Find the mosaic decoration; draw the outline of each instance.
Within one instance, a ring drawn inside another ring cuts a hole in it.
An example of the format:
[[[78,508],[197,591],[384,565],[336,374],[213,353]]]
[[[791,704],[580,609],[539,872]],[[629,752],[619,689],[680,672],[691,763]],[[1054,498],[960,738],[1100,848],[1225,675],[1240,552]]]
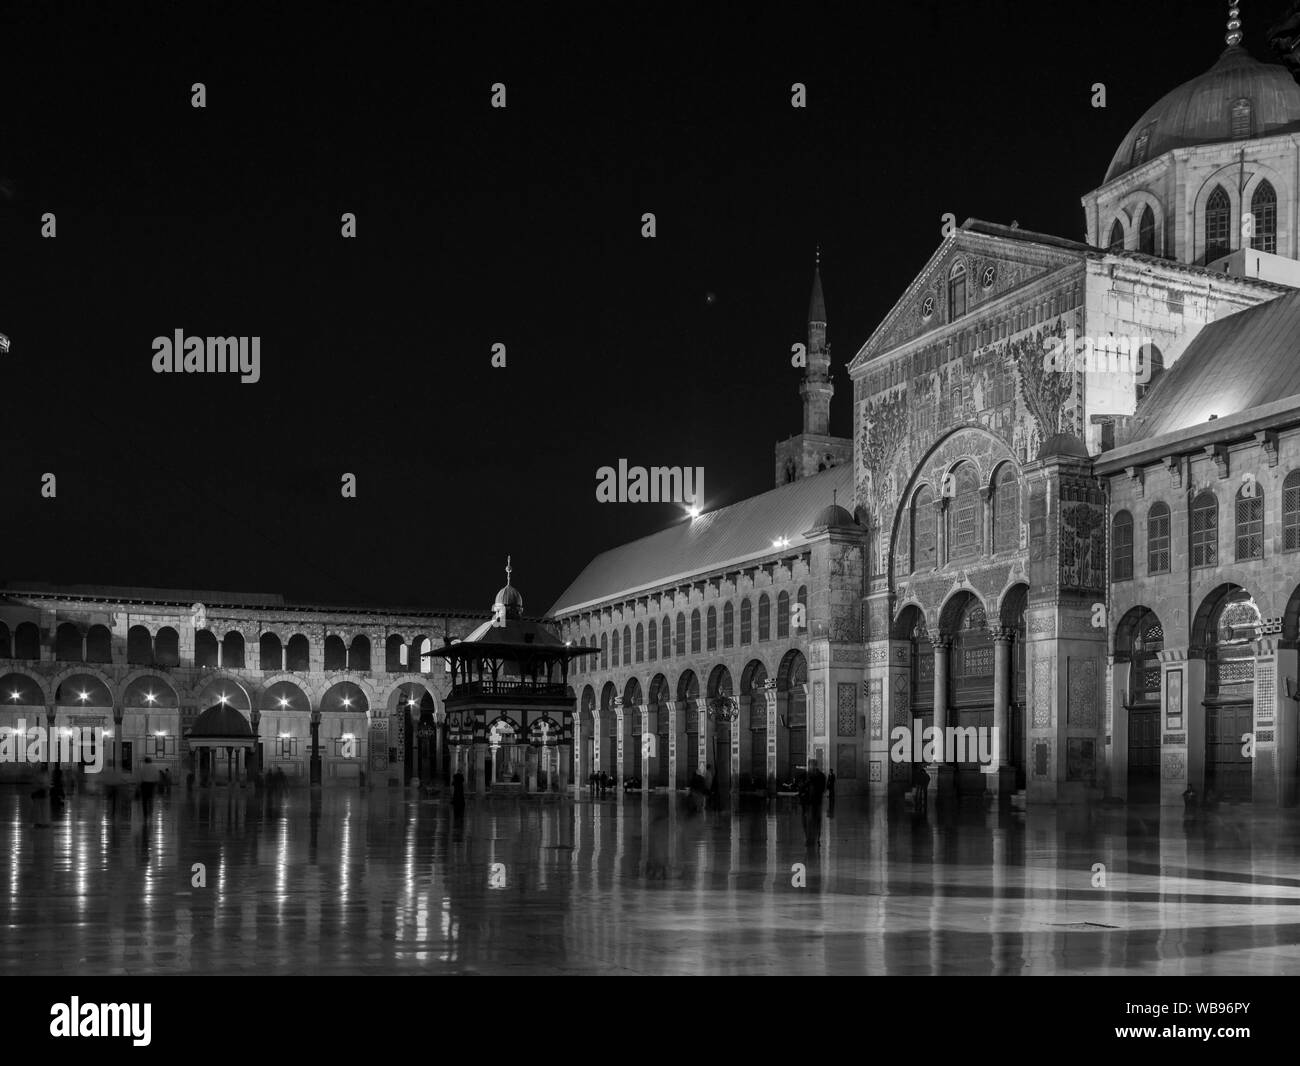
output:
[[[1105,514],[1103,506],[1089,498],[1062,503],[1059,550],[1061,588],[1100,592],[1105,586]],[[1092,497],[1095,493],[1076,490],[1072,495]],[[1063,486],[1062,495],[1067,498],[1071,493]]]
[[[1256,739],[1257,743],[1272,743],[1274,740],[1274,730],[1270,729],[1257,731]]]
[[[874,742],[883,739],[883,684],[882,679],[873,679],[868,682],[869,690],[868,696],[870,720],[870,737]]]
[[[869,764],[869,782],[879,782],[883,780],[882,771],[882,764],[881,760],[871,760]]]
[[[893,685],[893,724],[898,725],[904,725],[909,724],[911,717],[910,684],[908,676],[901,674],[895,677]]]
[[[1049,615],[1047,616],[1035,616],[1030,619],[1030,633],[1037,635],[1054,635],[1055,631],[1055,618]]]
[[[1036,728],[1050,728],[1052,724],[1052,664],[1049,658],[1035,660],[1033,664],[1033,699],[1032,726]]]
[[[857,709],[858,697],[857,686],[852,683],[839,683],[837,691],[837,735],[844,737],[857,736]]]
[[[1185,777],[1185,756],[1181,753],[1164,753],[1162,767],[1162,778],[1166,780],[1179,781]]]
[[[1187,742],[1187,737],[1186,733],[1177,733],[1162,735],[1162,745],[1172,745],[1185,746]]]
[[[825,736],[826,728],[825,689],[823,681],[815,681],[813,686],[814,736]]]
[[[1047,740],[1034,740],[1033,745],[1033,777],[1050,777],[1051,753],[1051,742]]]
[[[1269,725],[1273,723],[1276,698],[1276,660],[1260,660],[1256,668],[1255,683],[1255,709],[1257,725]]]
[[[1183,690],[1183,670],[1175,669],[1167,672],[1165,679],[1166,711],[1166,729],[1180,729],[1182,724]]]
[[[1082,728],[1094,729],[1098,726],[1096,700],[1097,660],[1071,657],[1068,662],[1069,680],[1068,688],[1067,721],[1070,725]]]

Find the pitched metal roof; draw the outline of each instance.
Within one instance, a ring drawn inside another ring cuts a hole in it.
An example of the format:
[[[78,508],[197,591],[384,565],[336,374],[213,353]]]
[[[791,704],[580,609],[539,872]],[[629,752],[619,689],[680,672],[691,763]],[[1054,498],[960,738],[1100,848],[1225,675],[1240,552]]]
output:
[[[693,575],[715,571],[744,562],[798,548],[807,541],[802,535],[813,527],[818,515],[832,502],[833,494],[850,503],[853,485],[852,465],[846,464],[676,524],[651,535],[607,551],[593,559],[555,603],[548,615],[553,616],[684,580]],[[789,538],[790,549],[773,549],[774,539]]]
[[[1208,324],[1172,366],[1164,372],[1141,404],[1124,443],[1131,443],[1209,423],[1211,414],[1222,418],[1300,393],[1300,292],[1294,292]]]

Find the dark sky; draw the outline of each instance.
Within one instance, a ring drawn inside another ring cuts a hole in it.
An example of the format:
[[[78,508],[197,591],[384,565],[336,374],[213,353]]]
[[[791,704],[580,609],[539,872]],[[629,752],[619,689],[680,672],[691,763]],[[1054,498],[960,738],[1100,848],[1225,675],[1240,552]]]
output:
[[[788,347],[803,336],[815,243],[820,241],[837,388],[832,429],[849,434],[851,386],[843,367],[936,247],[944,211],[1082,238],[1080,195],[1100,182],[1116,145],[1142,112],[1169,88],[1209,67],[1222,49],[1226,3],[1163,5],[1101,0],[1092,4],[943,4],[513,5],[292,5],[291,14],[213,3],[105,5],[69,16],[33,2],[0,17],[0,178],[0,331],[13,339],[2,372],[3,579],[276,592],[316,602],[488,607],[508,552],[530,613],[543,611],[595,553],[681,519],[679,506],[595,502],[596,468],[608,464],[703,466],[710,509],[772,487],[774,442],[800,430],[800,402]],[[261,379],[152,373],[153,337],[186,333],[261,337]],[[1265,58],[1264,30],[1288,5],[1276,0],[1246,10],[1247,46]],[[808,109],[790,108],[791,82],[807,83]],[[357,213],[358,239],[339,237],[342,212]],[[658,238],[640,238],[641,212],[657,213]],[[488,107],[494,81],[507,84],[507,109]],[[57,500],[40,498],[43,472],[57,473]],[[40,238],[40,215],[55,211],[58,237]],[[507,344],[508,368],[490,368],[492,343]],[[342,473],[358,475],[358,498],[340,497]],[[207,109],[189,106],[194,81],[206,83]],[[1096,81],[1107,84],[1108,109],[1090,107]]]

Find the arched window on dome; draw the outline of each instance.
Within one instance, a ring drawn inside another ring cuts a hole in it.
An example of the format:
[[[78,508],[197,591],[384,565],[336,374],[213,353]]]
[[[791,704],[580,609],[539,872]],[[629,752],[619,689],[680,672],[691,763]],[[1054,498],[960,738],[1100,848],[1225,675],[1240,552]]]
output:
[[[1205,256],[1204,262],[1206,265],[1230,253],[1231,204],[1227,192],[1220,186],[1216,186],[1206,202],[1204,230]]]
[[[1262,180],[1251,198],[1251,213],[1253,217],[1253,224],[1251,232],[1251,247],[1255,250],[1275,254],[1277,250],[1277,196],[1274,188],[1268,180]]]
[[[1140,218],[1139,227],[1138,251],[1144,254],[1152,256],[1156,255],[1155,226],[1155,214],[1148,204],[1144,209]]]
[[[1108,244],[1108,250],[1114,252],[1123,251],[1125,246],[1125,235],[1123,226],[1120,220],[1117,219],[1113,224],[1110,233]]]
[[[1154,124],[1150,124],[1141,131],[1135,141],[1132,155],[1131,166],[1136,167],[1145,162],[1147,158],[1151,134]]]
[[[957,262],[951,270],[948,286],[948,302],[949,320],[952,321],[965,314],[967,307],[967,284],[966,271],[963,263]]]
[[[1251,137],[1252,121],[1252,104],[1250,98],[1241,98],[1233,102],[1231,118],[1231,138],[1235,140],[1244,139]]]

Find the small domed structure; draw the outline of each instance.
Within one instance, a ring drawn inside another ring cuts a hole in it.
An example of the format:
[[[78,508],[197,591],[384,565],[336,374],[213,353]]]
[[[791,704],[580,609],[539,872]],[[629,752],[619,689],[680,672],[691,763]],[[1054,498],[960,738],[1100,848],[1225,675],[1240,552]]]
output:
[[[509,555],[506,568],[507,584],[497,591],[494,601],[493,608],[494,614],[509,619],[518,619],[522,617],[523,609],[523,601],[521,593],[512,586],[510,578],[512,571]]]
[[[833,503],[824,508],[817,516],[812,527],[814,528],[848,526],[856,525],[852,515],[843,507]]]
[[[224,704],[219,704],[204,711],[197,717],[189,733],[191,741],[205,739],[253,738],[253,733],[248,721],[242,713],[234,707]]]

